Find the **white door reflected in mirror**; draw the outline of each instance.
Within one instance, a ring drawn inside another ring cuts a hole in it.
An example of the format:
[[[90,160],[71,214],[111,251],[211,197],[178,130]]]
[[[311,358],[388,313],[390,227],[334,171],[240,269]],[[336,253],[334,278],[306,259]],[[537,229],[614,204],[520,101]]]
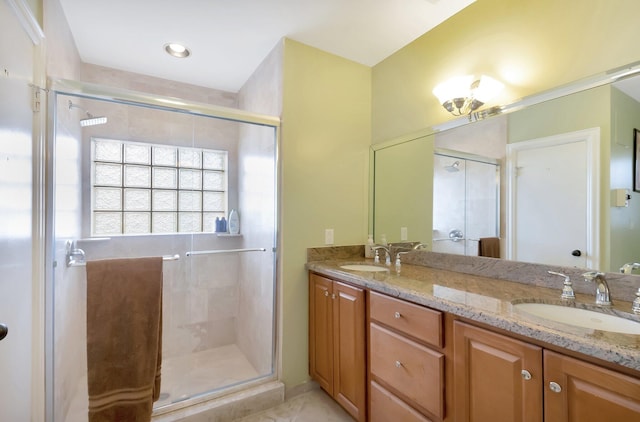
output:
[[[597,159],[599,147],[599,129],[597,128],[508,145],[507,258],[513,260],[585,268],[597,268],[599,264],[598,243],[599,168]]]

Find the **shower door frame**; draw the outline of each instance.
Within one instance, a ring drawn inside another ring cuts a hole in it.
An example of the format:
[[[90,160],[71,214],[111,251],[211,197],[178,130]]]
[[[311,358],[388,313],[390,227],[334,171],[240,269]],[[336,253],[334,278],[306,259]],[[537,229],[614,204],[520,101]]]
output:
[[[232,108],[189,101],[180,98],[156,95],[125,89],[120,89],[65,79],[49,80],[48,88],[46,144],[44,154],[44,204],[47,211],[44,232],[45,243],[44,252],[44,269],[45,337],[44,342],[45,346],[44,369],[45,374],[44,391],[44,410],[46,422],[54,422],[54,310],[54,299],[55,231],[54,211],[55,203],[55,175],[54,154],[56,142],[57,121],[57,95],[65,95],[88,99],[108,101],[126,105],[147,107],[158,110],[188,114],[196,116],[215,118],[241,123],[270,127],[274,130],[275,153],[274,158],[275,178],[274,182],[275,210],[273,253],[274,267],[273,271],[274,289],[272,360],[273,376],[266,378],[259,378],[258,383],[277,378],[280,371],[280,359],[278,342],[281,327],[278,321],[281,305],[279,279],[280,270],[279,249],[279,229],[280,219],[279,212],[280,196],[279,192],[280,168],[280,117],[260,114]],[[179,402],[171,411],[193,405],[210,399],[208,394]]]

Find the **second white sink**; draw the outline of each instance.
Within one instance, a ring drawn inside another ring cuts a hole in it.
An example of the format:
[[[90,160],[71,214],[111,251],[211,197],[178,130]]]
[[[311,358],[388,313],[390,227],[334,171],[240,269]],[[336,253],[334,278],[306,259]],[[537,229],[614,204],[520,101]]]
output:
[[[640,335],[640,323],[614,315],[597,312],[585,309],[559,305],[542,303],[519,303],[513,305],[514,308],[529,314],[542,318],[580,327],[619,333]]]

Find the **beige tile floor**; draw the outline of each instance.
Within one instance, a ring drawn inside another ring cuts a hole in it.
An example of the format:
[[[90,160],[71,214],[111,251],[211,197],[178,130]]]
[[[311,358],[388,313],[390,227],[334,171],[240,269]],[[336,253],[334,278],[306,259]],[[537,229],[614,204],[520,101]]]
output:
[[[353,422],[353,419],[332,399],[322,389],[314,389],[314,390],[298,395],[273,408],[239,419],[235,422]]]

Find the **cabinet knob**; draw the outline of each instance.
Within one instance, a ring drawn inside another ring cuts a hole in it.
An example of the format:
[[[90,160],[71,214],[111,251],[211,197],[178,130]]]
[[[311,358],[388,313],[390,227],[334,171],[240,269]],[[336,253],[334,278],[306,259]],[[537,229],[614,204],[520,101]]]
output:
[[[336,297],[335,293],[331,295],[331,298],[333,299],[337,298]]]
[[[532,379],[532,376],[530,372],[525,369],[524,368],[521,372],[522,378],[527,381]]]
[[[402,317],[400,316],[402,316],[400,312],[395,312],[394,315],[395,318],[398,319]]]
[[[401,368],[402,367],[402,363],[399,361],[395,361],[395,365],[397,368]]]
[[[550,382],[549,385],[550,390],[556,393],[560,393],[562,390],[561,386],[558,383],[554,382]]]
[[[324,294],[325,296],[329,296],[328,290],[327,292],[325,289]]]

